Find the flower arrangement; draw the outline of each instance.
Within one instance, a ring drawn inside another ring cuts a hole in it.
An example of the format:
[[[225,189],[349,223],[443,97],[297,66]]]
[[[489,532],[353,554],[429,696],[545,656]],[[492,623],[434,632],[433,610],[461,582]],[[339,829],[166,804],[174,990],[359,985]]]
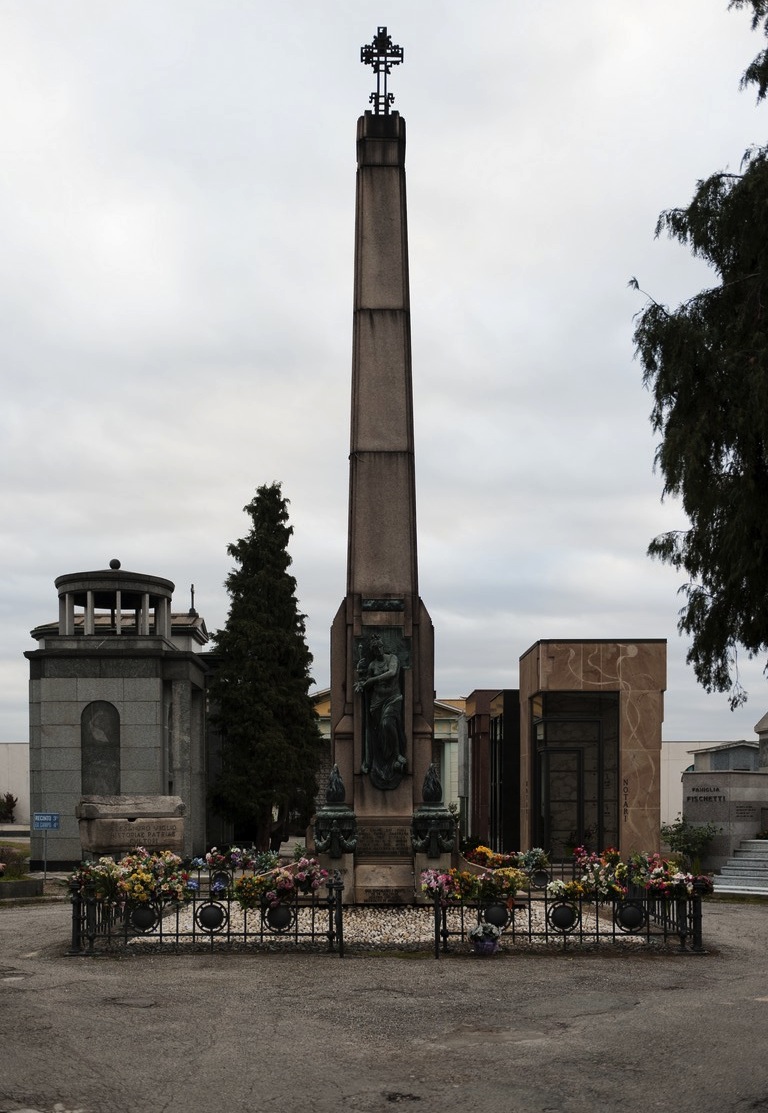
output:
[[[705,875],[695,875],[689,872],[673,871],[664,867],[658,867],[651,872],[645,887],[649,893],[663,897],[687,897],[696,892],[702,895],[709,895],[714,889],[712,879]]]
[[[271,878],[264,874],[258,875],[244,875],[235,881],[233,887],[233,896],[244,910],[260,907],[271,884]]]
[[[489,940],[498,941],[503,933],[499,927],[491,923],[482,921],[473,926],[468,933],[468,937],[472,942],[476,942]]]
[[[517,892],[528,887],[528,878],[521,870],[511,867],[489,870],[479,874],[453,868],[447,871],[441,871],[430,869],[423,871],[420,877],[422,892],[445,903],[452,900],[467,902],[476,900],[505,902],[514,898]]]
[[[627,865],[622,861],[620,852],[611,846],[599,854],[589,851],[582,847],[578,847],[574,853],[576,868],[581,875],[580,879],[586,898],[604,901],[616,897],[626,897],[629,872]]]
[[[420,875],[421,891],[433,899],[437,898],[444,902],[452,899],[456,899],[455,870],[441,871],[434,869],[426,869]]]
[[[466,870],[451,869],[450,873],[453,877],[454,887],[454,899],[460,901],[470,901],[477,898],[478,892],[478,875]]]
[[[328,880],[329,872],[321,867],[315,858],[302,858],[290,866],[276,868],[260,874],[246,875],[236,880],[233,886],[233,895],[243,908],[253,908],[265,904],[271,907],[276,907],[300,895],[312,895]]]
[[[711,879],[706,876],[682,872],[675,859],[667,859],[656,853],[633,852],[625,862],[616,848],[608,848],[600,854],[590,852],[583,847],[578,847],[575,852],[575,864],[586,899],[608,900],[615,897],[623,898],[627,895],[630,886],[641,888],[658,896],[687,896],[695,892],[704,895],[713,891]]]
[[[528,873],[532,873],[536,870],[547,869],[550,864],[549,856],[543,848],[538,847],[534,847],[517,855],[517,867]]]
[[[70,887],[92,892],[97,901],[109,904],[116,904],[124,902],[143,904],[153,901],[181,903],[191,898],[192,892],[189,875],[179,856],[169,851],[149,853],[144,847],[137,847],[117,862],[111,856],[103,856],[95,862],[84,862],[70,874],[67,880]]]
[[[514,868],[530,873],[540,869],[545,869],[550,866],[549,856],[543,848],[537,847],[524,851],[505,853],[496,852],[482,844],[474,848],[466,850],[464,854],[466,860],[487,870]]]
[[[527,888],[528,878],[521,870],[514,868],[501,868],[481,874],[477,880],[477,896],[479,900],[505,902],[513,899],[519,890]]]
[[[495,869],[518,865],[518,855],[497,853],[484,845],[480,845],[472,849],[467,850],[464,855],[466,860],[487,869]]]
[[[329,876],[329,871],[320,867],[318,861],[313,858],[301,857],[295,863],[293,876],[296,889],[302,894],[312,894],[326,882]]]
[[[220,850],[216,847],[212,847],[204,856],[192,859],[191,866],[196,869],[208,869],[212,872],[219,871],[233,872],[251,870],[255,872],[263,872],[277,867],[279,859],[277,853],[273,851],[258,851],[234,846],[226,850]]]
[[[554,880],[547,885],[546,892],[549,899],[553,901],[575,904],[580,899],[584,896],[585,892],[582,882],[576,880],[572,881]]]

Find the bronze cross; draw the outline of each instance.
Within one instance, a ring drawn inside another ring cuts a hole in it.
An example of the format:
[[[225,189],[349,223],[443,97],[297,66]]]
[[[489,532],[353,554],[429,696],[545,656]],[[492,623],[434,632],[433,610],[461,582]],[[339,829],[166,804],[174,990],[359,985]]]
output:
[[[374,105],[375,114],[388,114],[390,105],[394,102],[394,95],[387,92],[387,76],[391,71],[391,66],[400,64],[403,60],[404,52],[402,47],[393,45],[386,26],[379,26],[376,34],[371,44],[361,47],[361,63],[372,66],[376,77],[377,85],[376,92],[370,94],[369,102]]]

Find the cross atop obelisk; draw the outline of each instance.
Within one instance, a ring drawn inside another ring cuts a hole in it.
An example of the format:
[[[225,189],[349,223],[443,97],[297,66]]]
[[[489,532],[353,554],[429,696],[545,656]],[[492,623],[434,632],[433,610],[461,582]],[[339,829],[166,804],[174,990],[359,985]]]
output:
[[[391,36],[387,35],[387,26],[379,26],[371,44],[361,47],[361,63],[371,65],[376,76],[377,87],[376,92],[370,94],[369,101],[374,107],[375,115],[388,114],[390,105],[394,102],[394,94],[387,92],[387,78],[393,65],[398,65],[403,61],[404,55],[403,48],[392,44]]]

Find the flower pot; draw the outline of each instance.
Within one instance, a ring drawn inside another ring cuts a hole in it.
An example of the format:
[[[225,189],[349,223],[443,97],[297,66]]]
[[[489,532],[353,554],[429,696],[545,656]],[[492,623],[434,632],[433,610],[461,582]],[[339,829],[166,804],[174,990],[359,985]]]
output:
[[[279,933],[287,931],[293,925],[293,911],[290,906],[283,904],[279,904],[273,907],[268,907],[263,914],[263,920],[270,931]]]
[[[555,930],[560,931],[565,933],[574,930],[580,919],[580,913],[573,905],[565,903],[559,903],[551,906],[547,914],[547,919],[550,926]]]
[[[209,902],[199,906],[195,913],[195,920],[198,926],[203,930],[212,933],[222,930],[226,923],[228,918],[227,910],[220,904],[213,902]]]
[[[140,905],[131,909],[129,916],[129,922],[131,927],[135,930],[143,933],[152,930],[157,924],[159,917],[157,910],[151,905]]]
[[[483,910],[483,920],[503,930],[507,926],[510,916],[509,910],[506,905],[499,903],[493,903],[486,906]]]
[[[489,938],[487,939],[472,940],[473,951],[476,955],[485,956],[489,956],[496,953],[498,946],[498,940]]]

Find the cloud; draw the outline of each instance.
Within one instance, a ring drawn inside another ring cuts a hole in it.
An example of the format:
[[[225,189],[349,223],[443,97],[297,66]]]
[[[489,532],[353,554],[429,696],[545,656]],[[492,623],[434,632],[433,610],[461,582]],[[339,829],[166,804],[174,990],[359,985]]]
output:
[[[374,84],[357,59],[382,15],[369,0],[281,5],[211,0],[118,3],[9,0],[0,50],[0,237],[0,340],[5,389],[0,424],[3,590],[0,594],[0,738],[26,738],[28,630],[56,616],[55,576],[121,559],[124,566],[165,576],[177,583],[175,606],[185,610],[193,582],[197,607],[213,630],[226,620],[227,545],[248,528],[242,510],[259,484],[282,480],[295,530],[291,550],[318,683],[328,683],[329,625],[345,591],[356,121]],[[764,129],[750,96],[738,93],[739,75],[760,46],[743,15],[693,0],[628,7],[604,0],[513,5],[500,0],[434,5],[391,0],[388,28],[407,53],[390,82],[408,126],[407,152],[420,582],[436,631],[436,687],[442,696],[516,683],[518,656],[543,637],[667,637],[670,661],[665,732],[679,738],[750,736],[765,688],[759,661],[745,665],[754,698],[737,716],[696,687],[676,630],[679,578],[644,555],[651,536],[686,524],[675,501],[661,505],[647,395],[632,350],[632,320],[644,299],[625,285],[631,274],[656,298],[674,304],[710,281],[709,273],[677,244],[652,239],[659,210],[688,202],[697,178],[737,160]]]

